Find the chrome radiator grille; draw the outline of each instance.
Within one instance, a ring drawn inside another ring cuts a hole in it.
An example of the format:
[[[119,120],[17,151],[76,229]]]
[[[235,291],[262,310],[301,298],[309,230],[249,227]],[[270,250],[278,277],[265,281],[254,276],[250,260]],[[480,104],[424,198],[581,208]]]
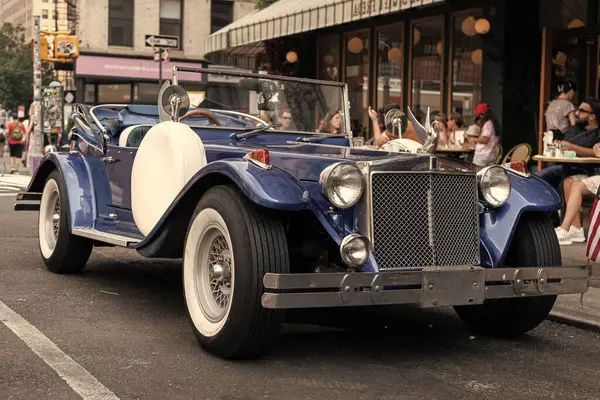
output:
[[[431,173],[376,173],[371,174],[374,254],[380,269],[388,269],[431,266],[470,265],[479,262],[479,228],[477,206],[477,186],[476,175],[467,175]]]

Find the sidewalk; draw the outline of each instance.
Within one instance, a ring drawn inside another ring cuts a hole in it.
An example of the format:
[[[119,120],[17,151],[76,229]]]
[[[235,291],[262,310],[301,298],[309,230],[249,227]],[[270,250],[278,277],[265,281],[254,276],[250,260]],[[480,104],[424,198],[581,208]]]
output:
[[[592,275],[589,289],[587,293],[582,296],[580,295],[563,295],[559,296],[549,318],[555,321],[588,329],[592,329],[600,331],[600,264],[592,263],[591,265]],[[584,265],[588,262],[585,255],[586,247],[586,243],[581,243],[568,246],[561,246],[564,266]]]
[[[31,178],[30,174],[31,174],[30,168],[26,168],[21,165],[17,174],[10,174],[10,159],[6,151],[3,157],[0,158],[0,189],[22,190],[26,189],[29,183]]]

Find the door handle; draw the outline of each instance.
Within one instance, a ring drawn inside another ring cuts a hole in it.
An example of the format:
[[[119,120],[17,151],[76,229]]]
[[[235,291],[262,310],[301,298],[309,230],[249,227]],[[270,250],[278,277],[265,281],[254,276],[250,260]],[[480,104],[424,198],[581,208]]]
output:
[[[109,164],[115,163],[119,161],[114,158],[109,156],[110,157],[102,157],[101,160],[102,161]]]

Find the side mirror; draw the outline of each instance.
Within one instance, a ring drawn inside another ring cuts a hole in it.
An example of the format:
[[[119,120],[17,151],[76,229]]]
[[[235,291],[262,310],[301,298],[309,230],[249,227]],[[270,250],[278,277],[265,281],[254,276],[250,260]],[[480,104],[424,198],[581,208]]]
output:
[[[190,107],[190,99],[185,89],[177,85],[170,85],[162,88],[159,97],[159,110],[169,116],[172,121],[178,121],[180,117],[186,114]]]
[[[400,138],[402,137],[406,130],[408,125],[408,121],[407,117],[401,110],[397,109],[392,109],[387,112],[384,118],[384,123],[388,132]]]

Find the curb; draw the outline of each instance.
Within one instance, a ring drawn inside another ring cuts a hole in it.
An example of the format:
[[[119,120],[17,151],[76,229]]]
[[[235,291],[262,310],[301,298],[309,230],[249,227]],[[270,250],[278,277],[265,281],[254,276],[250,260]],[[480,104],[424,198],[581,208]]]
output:
[[[555,306],[547,317],[548,320],[559,323],[591,331],[600,332],[600,317],[582,312],[570,310],[559,306]]]

